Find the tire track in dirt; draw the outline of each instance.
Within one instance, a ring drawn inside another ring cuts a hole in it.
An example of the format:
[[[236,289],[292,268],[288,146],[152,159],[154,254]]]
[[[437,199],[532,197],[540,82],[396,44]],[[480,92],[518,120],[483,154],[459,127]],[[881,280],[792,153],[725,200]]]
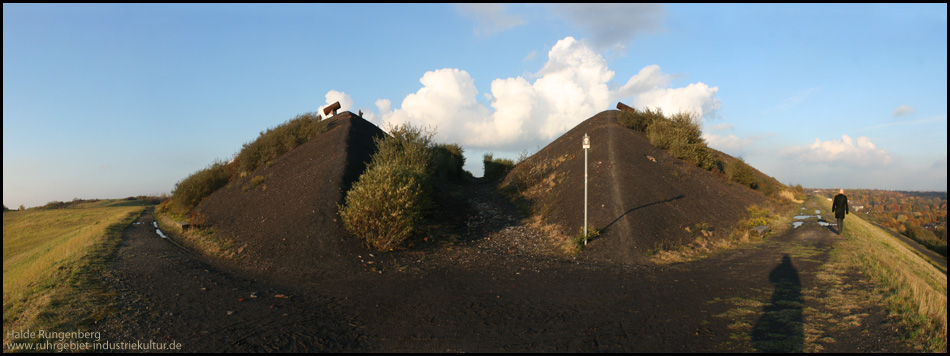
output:
[[[607,142],[608,152],[607,159],[611,166],[610,172],[612,181],[616,182],[620,181],[618,174],[619,170],[616,167],[616,162],[621,162],[616,159],[614,152],[613,135],[614,130],[609,129],[606,124],[602,126],[607,132]],[[613,215],[620,217],[624,216],[626,211],[623,206],[622,201],[620,197],[625,193],[621,191],[621,184],[612,184],[613,192],[611,205],[613,208]],[[621,219],[620,222],[623,226],[622,231],[632,231],[629,219]],[[631,238],[631,236],[626,236],[627,238]]]

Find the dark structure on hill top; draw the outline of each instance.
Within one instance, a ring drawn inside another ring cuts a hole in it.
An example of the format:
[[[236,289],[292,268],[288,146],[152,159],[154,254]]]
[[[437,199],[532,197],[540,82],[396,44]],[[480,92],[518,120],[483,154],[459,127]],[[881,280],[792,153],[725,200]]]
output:
[[[323,109],[324,116],[328,118],[337,115],[337,111],[341,108],[339,101],[337,101]],[[361,114],[360,117],[362,116]]]
[[[635,111],[633,108],[627,105],[622,103],[623,102],[618,102],[617,107],[618,110],[625,111]]]

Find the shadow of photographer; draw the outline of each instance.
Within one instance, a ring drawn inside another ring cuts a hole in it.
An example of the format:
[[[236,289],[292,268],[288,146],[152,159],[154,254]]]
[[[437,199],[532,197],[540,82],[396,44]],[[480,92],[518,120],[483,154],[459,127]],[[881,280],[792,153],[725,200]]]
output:
[[[760,352],[802,352],[804,343],[803,320],[803,301],[799,276],[797,271],[793,265],[790,257],[786,254],[779,265],[772,270],[769,275],[769,281],[773,284],[774,288],[770,304],[764,307],[762,316],[758,319],[752,330],[752,339],[755,349]]]

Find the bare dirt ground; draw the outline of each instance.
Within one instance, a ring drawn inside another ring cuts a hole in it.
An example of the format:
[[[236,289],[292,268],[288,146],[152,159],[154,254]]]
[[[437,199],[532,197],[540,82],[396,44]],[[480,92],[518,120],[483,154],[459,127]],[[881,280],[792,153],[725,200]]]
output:
[[[593,261],[548,256],[539,234],[516,221],[510,205],[494,193],[491,183],[466,186],[466,205],[458,208],[465,215],[453,222],[460,233],[456,243],[434,243],[395,253],[358,255],[363,270],[345,278],[306,281],[290,284],[261,280],[210,263],[154,233],[151,210],[127,230],[110,272],[102,278],[116,291],[117,316],[101,324],[102,336],[113,341],[180,342],[185,352],[343,352],[538,352],[787,352],[810,351],[851,352],[905,352],[914,350],[902,342],[899,329],[874,302],[863,301],[842,313],[828,293],[865,296],[871,287],[857,273],[846,272],[844,283],[835,285],[819,277],[839,236],[813,222],[750,246],[719,253],[699,261],[665,266],[645,264],[623,266]]]

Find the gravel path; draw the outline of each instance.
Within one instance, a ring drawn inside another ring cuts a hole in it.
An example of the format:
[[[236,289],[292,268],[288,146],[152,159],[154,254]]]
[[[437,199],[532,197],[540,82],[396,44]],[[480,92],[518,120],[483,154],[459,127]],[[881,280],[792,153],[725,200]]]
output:
[[[103,277],[117,293],[117,316],[102,326],[103,336],[116,341],[177,341],[186,352],[354,351],[432,352],[585,351],[628,352],[781,352],[810,351],[899,352],[913,351],[900,342],[899,331],[874,303],[863,303],[843,314],[824,297],[834,286],[819,277],[836,238],[827,228],[811,222],[759,244],[720,253],[700,261],[669,266],[642,265],[621,267],[549,256],[542,235],[518,223],[511,210],[487,185],[475,185],[465,194],[473,213],[459,222],[469,233],[458,242],[379,256],[358,256],[365,270],[346,279],[303,281],[292,286],[248,278],[213,265],[155,234],[150,210],[127,230],[110,273]],[[864,293],[871,287],[851,273],[845,293]]]

